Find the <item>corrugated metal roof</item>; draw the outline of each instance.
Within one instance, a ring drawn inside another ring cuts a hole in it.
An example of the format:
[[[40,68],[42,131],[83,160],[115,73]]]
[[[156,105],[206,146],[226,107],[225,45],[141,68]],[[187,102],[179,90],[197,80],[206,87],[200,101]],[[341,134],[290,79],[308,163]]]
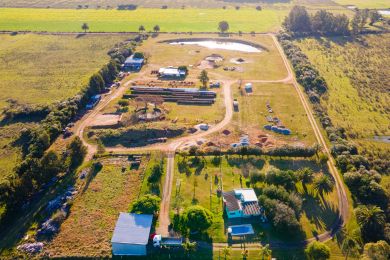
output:
[[[234,191],[230,191],[228,192],[223,192],[223,199],[225,203],[225,204],[229,211],[233,211],[240,210],[240,206],[239,202],[235,196],[235,195]]]
[[[116,224],[115,230],[114,230],[111,242],[114,243],[120,243],[133,244],[146,245],[148,242],[150,231],[152,225],[153,215],[142,214],[124,213],[120,213],[119,217]]]
[[[144,60],[143,58],[134,58],[134,55],[132,55],[125,60],[125,64],[130,64],[128,63],[137,64],[141,64],[145,61]]]

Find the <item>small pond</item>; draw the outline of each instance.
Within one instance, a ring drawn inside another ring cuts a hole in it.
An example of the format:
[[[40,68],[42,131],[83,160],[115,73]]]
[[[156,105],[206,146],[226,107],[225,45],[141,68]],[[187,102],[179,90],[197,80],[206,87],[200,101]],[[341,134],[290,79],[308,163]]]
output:
[[[260,48],[257,48],[248,44],[237,42],[224,41],[208,40],[196,40],[192,41],[179,41],[171,42],[168,44],[177,45],[197,45],[203,47],[205,47],[211,49],[218,49],[236,51],[251,53],[258,53],[262,51]]]
[[[388,143],[390,144],[390,136],[375,136],[374,135],[373,140],[381,142]]]
[[[390,10],[379,10],[378,13],[385,16],[390,16]]]

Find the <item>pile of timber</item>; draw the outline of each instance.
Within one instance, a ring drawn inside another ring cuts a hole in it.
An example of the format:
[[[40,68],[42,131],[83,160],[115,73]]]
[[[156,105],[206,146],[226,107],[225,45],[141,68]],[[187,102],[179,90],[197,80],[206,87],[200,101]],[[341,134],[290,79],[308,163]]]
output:
[[[196,88],[168,88],[152,87],[138,86],[134,86],[130,88],[131,94],[126,96],[126,98],[135,98],[145,96],[147,95],[160,96],[163,98],[164,102],[176,102],[177,104],[200,105],[210,105],[214,103],[217,94],[213,91],[200,90]]]

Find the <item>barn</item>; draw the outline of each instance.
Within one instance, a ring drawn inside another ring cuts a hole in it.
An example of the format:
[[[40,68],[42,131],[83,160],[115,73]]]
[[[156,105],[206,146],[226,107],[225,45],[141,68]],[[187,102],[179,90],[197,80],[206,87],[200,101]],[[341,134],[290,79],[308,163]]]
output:
[[[147,250],[146,250],[148,242],[153,219],[153,215],[142,214],[124,213],[120,213],[119,217],[116,224],[111,241],[112,247],[112,254],[118,256],[144,256],[147,254]]]

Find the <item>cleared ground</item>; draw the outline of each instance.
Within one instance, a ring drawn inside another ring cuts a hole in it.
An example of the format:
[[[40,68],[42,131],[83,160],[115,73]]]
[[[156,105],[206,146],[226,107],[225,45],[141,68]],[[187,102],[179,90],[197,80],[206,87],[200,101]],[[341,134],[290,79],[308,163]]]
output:
[[[389,105],[390,101],[388,75],[390,60],[388,56],[384,55],[390,51],[389,47],[390,39],[389,35],[365,36],[360,42],[336,38],[307,39],[302,41],[297,42],[304,52],[308,55],[310,60],[325,78],[329,87],[329,98],[323,101],[334,124],[345,128],[349,137],[355,140],[370,151],[373,150],[371,146],[377,147],[381,146],[385,151],[389,149],[389,145],[378,141],[373,141],[373,136],[386,136],[390,135],[389,124]]]
[[[213,242],[227,242],[227,237],[225,231],[225,223],[223,217],[222,197],[217,195],[217,188],[222,185],[222,189],[226,191],[242,187],[260,187],[264,186],[264,182],[250,183],[250,175],[265,173],[271,166],[283,170],[297,170],[303,167],[310,167],[317,173],[321,171],[326,172],[326,169],[321,169],[315,162],[307,160],[300,160],[268,159],[260,157],[251,157],[243,159],[237,156],[222,157],[221,165],[215,157],[210,156],[205,158],[199,158],[204,164],[194,164],[193,157],[188,157],[185,164],[182,157],[178,156],[176,158],[177,164],[174,175],[171,202],[171,208],[175,213],[175,201],[182,199],[181,209],[184,209],[191,205],[196,204],[200,205],[210,210],[214,213],[214,224],[208,229],[208,234]],[[316,193],[310,184],[305,192],[301,184],[297,183],[297,190],[305,200],[303,207],[303,213],[300,220],[305,237],[309,238],[315,235],[323,232],[332,225],[336,218],[337,200],[337,195],[335,191],[324,196],[326,201],[318,200]],[[293,241],[302,237],[284,237],[280,235],[276,235],[272,228],[256,225],[257,239],[264,241],[272,240]],[[240,183],[240,176],[243,178]]]
[[[276,9],[265,9],[259,12],[253,8],[243,8],[239,10],[229,9],[225,10],[221,9],[150,9],[141,8],[134,11],[102,10],[82,9],[84,10],[60,9],[37,9],[15,8],[4,8],[0,10],[0,30],[24,30],[39,31],[62,32],[80,32],[82,23],[87,22],[91,32],[111,32],[138,31],[139,25],[144,25],[147,31],[152,31],[154,26],[158,24],[163,32],[214,32],[218,31],[218,23],[223,20],[229,21],[231,32],[245,31],[268,32],[277,31],[288,11]]]
[[[249,139],[252,145],[257,144],[264,148],[270,148],[278,146],[282,144],[301,145],[310,146],[317,142],[304,109],[293,86],[289,84],[275,83],[253,83],[253,93],[246,93],[244,86],[247,81],[244,81],[240,90],[238,85],[234,85],[232,90],[233,96],[239,102],[238,111],[234,112],[233,121],[227,129],[233,133],[228,135],[219,134],[214,137],[219,141],[229,147],[231,143],[239,142],[240,135],[249,135]],[[263,128],[265,124],[273,124],[267,121],[267,116],[275,117],[279,118],[284,126],[292,131],[291,135],[287,136],[270,131]],[[273,113],[269,113],[266,105],[268,101],[272,109]]]

